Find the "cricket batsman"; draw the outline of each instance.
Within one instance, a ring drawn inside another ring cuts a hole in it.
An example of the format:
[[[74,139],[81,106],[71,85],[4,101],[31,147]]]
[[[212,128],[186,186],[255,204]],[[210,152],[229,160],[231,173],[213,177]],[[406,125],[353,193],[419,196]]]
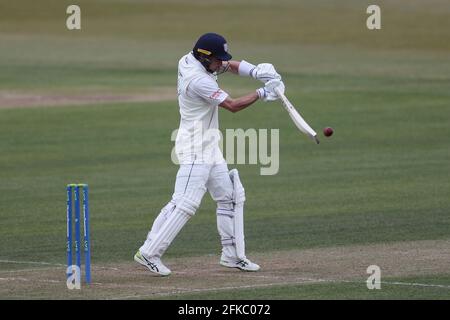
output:
[[[217,226],[222,246],[220,265],[245,271],[258,271],[261,267],[248,259],[245,253],[244,228],[244,213],[245,191],[236,168],[230,171],[219,147],[219,135],[218,106],[235,113],[244,109],[261,99],[266,102],[274,101],[279,98],[273,89],[277,88],[284,92],[284,84],[272,64],[264,63],[256,66],[246,61],[233,61],[228,51],[226,39],[219,34],[207,33],[199,38],[192,51],[182,57],[178,65],[178,100],[181,119],[175,143],[175,150],[180,165],[176,178],[174,192],[170,201],[161,211],[155,220],[145,241],[134,256],[134,260],[146,267],[152,272],[162,276],[168,276],[171,272],[161,261],[162,256],[177,235],[190,218],[194,216],[207,190],[217,204]],[[263,86],[255,91],[238,98],[233,98],[226,92],[220,88],[217,82],[218,75],[226,72],[230,72],[241,76],[254,78],[263,82]]]

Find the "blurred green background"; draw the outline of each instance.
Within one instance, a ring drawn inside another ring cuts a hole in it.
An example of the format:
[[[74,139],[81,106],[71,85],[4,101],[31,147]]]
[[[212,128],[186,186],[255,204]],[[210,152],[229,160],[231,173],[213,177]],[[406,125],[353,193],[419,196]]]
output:
[[[450,128],[450,7],[448,1],[376,1],[381,8],[382,30],[371,31],[366,28],[367,8],[373,1],[170,1],[118,0],[76,1],[81,8],[81,31],[66,30],[66,8],[72,1],[2,1],[0,8],[0,259],[65,263],[65,184],[75,182],[89,182],[91,194],[93,264],[131,260],[161,207],[170,199],[177,169],[170,161],[170,133],[178,127],[179,115],[175,96],[178,59],[190,50],[198,37],[205,32],[217,32],[226,36],[233,59],[244,59],[253,63],[272,62],[283,76],[288,95],[316,131],[328,125],[335,129],[335,135],[316,146],[299,133],[278,103],[266,104],[261,102],[235,115],[221,109],[221,128],[280,128],[280,172],[274,176],[261,176],[257,165],[238,165],[247,192],[246,213],[246,238],[249,253],[288,249],[450,238]],[[218,254],[220,247],[215,221],[215,204],[206,196],[197,214],[182,231],[166,254],[170,257]],[[3,99],[9,95],[30,95],[157,94],[173,90],[174,98],[151,102],[102,102],[79,106],[25,108],[8,106]],[[248,78],[222,75],[219,84],[234,97],[256,89],[260,84]],[[10,269],[18,266],[0,262],[0,269]]]

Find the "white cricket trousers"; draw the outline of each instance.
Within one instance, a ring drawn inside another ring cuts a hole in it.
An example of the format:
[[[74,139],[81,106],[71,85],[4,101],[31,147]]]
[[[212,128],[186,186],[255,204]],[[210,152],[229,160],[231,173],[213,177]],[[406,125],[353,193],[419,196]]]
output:
[[[157,251],[153,250],[146,250],[152,246],[150,244],[167,221],[174,218],[170,216],[174,213],[177,204],[186,195],[196,191],[200,203],[204,194],[208,191],[213,199],[217,204],[217,226],[220,236],[223,249],[222,254],[231,258],[236,257],[236,251],[233,243],[234,233],[233,218],[234,214],[233,193],[233,184],[230,178],[228,168],[226,163],[214,164],[194,164],[181,164],[177,174],[174,192],[171,200],[161,211],[155,220],[144,244],[140,247],[140,252],[148,257],[153,256],[161,257],[167,249],[173,239],[162,240],[162,244]],[[173,238],[177,235],[172,235]]]

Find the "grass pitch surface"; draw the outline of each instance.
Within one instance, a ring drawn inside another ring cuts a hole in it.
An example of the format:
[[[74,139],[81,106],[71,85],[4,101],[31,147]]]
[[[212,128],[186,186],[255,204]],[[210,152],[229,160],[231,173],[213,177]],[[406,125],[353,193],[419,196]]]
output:
[[[254,282],[248,274],[226,273],[215,286],[216,291],[201,291],[212,285],[205,281],[184,289],[181,298],[334,299],[344,298],[361,299],[449,299],[449,269],[443,262],[449,256],[450,204],[449,200],[450,120],[450,12],[445,1],[381,1],[382,30],[370,31],[365,27],[367,1],[343,1],[335,4],[325,1],[276,1],[227,2],[195,1],[79,1],[82,12],[82,31],[68,31],[65,27],[67,1],[51,2],[20,1],[0,4],[0,181],[0,258],[1,298],[70,298],[65,282],[65,184],[85,181],[90,187],[93,280],[101,279],[95,288],[83,288],[74,298],[180,298],[176,290],[154,295],[155,280],[133,263],[132,258],[162,206],[171,198],[177,167],[170,160],[172,131],[178,127],[179,118],[176,97],[176,68],[179,57],[188,52],[199,35],[210,30],[226,35],[233,58],[275,64],[287,87],[287,95],[322,138],[318,147],[299,133],[279,103],[259,103],[235,115],[221,109],[220,128],[280,129],[280,167],[277,176],[260,176],[260,165],[237,165],[247,193],[245,224],[248,256],[259,258],[267,277],[282,277],[271,286],[228,287],[235,277],[248,286]],[[171,268],[183,275],[183,259],[193,259],[192,267],[207,259],[211,274],[223,272],[216,267],[220,246],[215,219],[215,204],[206,195],[195,217],[184,228],[166,254]],[[354,245],[366,248],[345,256],[350,274],[347,278],[331,271],[341,263],[331,259],[330,268],[313,275],[316,281],[294,282],[305,277],[305,250],[314,250],[323,261],[334,255],[332,248],[351,249]],[[369,264],[383,265],[407,251],[409,259],[381,274],[387,281],[376,293],[365,288],[365,269]],[[221,86],[235,98],[259,87],[259,82],[226,74],[220,78]],[[352,266],[351,262],[364,255],[366,249],[379,259]],[[334,135],[327,139],[319,132],[328,125],[335,129]],[[283,267],[274,266],[277,252],[291,252],[279,258]],[[427,242],[422,250],[413,251],[411,244]],[[379,255],[382,245],[400,246]],[[117,277],[104,273],[102,268],[119,271]],[[436,268],[423,268],[423,261]],[[414,285],[394,285],[394,281]]]

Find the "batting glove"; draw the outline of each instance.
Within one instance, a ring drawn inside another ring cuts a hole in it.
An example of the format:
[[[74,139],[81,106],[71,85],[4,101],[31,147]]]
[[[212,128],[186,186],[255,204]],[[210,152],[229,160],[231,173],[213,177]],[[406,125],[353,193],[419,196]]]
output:
[[[263,64],[259,64],[252,70],[250,75],[254,78],[261,81],[261,82],[265,83],[268,81],[275,79],[281,80],[281,75],[277,73],[273,65],[269,63],[261,63]]]
[[[277,79],[274,79],[267,82],[266,83],[265,87],[264,87],[257,89],[257,91],[259,98],[266,102],[269,102],[278,100],[279,98],[278,94],[275,92],[275,88],[277,88],[284,94],[285,90],[285,86],[283,82],[282,81]]]

